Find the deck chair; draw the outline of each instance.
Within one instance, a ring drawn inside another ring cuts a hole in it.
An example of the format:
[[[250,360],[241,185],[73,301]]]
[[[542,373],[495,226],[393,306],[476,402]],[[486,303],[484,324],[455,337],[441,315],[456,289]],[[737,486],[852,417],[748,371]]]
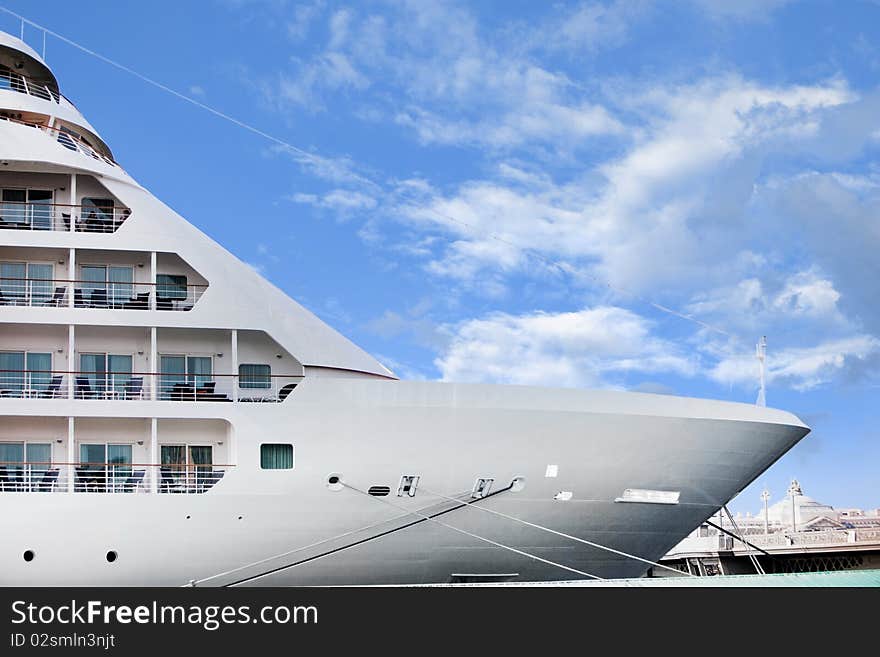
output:
[[[46,389],[40,392],[40,398],[58,398],[63,396],[60,389],[63,378],[63,375],[57,375],[52,377]]]
[[[75,398],[80,399],[93,399],[95,396],[95,391],[92,390],[88,377],[82,376],[77,376],[75,380]]]
[[[45,471],[40,481],[37,482],[34,489],[39,492],[51,492],[57,482],[59,475],[59,469],[50,469]]]
[[[135,492],[138,487],[142,484],[145,474],[145,470],[134,470],[131,475],[127,477],[123,485],[123,492]]]
[[[48,299],[43,300],[39,305],[45,306],[49,306],[60,307],[64,298],[66,290],[66,287],[62,286],[60,287],[56,287],[54,291],[53,297]]]
[[[125,382],[124,390],[123,393],[124,399],[136,399],[141,397],[143,388],[143,377],[133,377]]]

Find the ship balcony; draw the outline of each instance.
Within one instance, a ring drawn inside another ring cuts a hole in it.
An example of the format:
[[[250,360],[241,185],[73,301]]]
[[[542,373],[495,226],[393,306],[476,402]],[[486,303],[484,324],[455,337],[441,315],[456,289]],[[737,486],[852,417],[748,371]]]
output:
[[[228,421],[213,419],[111,418],[76,418],[72,421],[62,417],[5,416],[0,426],[0,493],[23,493],[186,494],[204,494],[221,487],[235,467],[231,462],[233,436]]]
[[[0,65],[0,91],[12,91],[50,101],[60,105],[64,102],[73,107],[73,103],[62,94],[58,90],[54,85],[50,85],[31,77],[12,70]]]
[[[8,406],[7,400],[34,400],[37,405],[51,404],[53,400],[75,400],[89,406],[100,402],[149,401],[168,403],[193,402],[282,403],[305,375],[300,362],[263,331],[139,326],[43,325],[6,323],[0,338],[0,406]]]
[[[282,403],[303,379],[301,375],[274,375],[251,371],[241,374],[187,374],[176,371],[146,372],[74,371],[2,369],[0,373],[0,399],[24,399],[57,400],[61,399],[118,401],[223,402],[254,403]]]
[[[59,146],[87,157],[107,164],[114,168],[119,166],[108,153],[103,152],[93,146],[80,134],[72,127],[67,126],[55,127],[49,125],[50,117],[46,115],[31,113],[26,114],[17,113],[12,117],[8,111],[0,111],[0,120],[5,121],[25,129],[32,129],[40,131],[48,138],[56,142]]]
[[[123,493],[196,494],[205,493],[222,480],[228,469],[235,466],[227,464],[154,464],[107,462],[46,462],[0,461],[0,492],[42,493],[50,492],[99,493]]]
[[[11,230],[51,231],[97,233],[115,233],[131,214],[131,210],[108,199],[107,205],[99,205],[91,204],[75,205],[43,202],[39,200],[10,201],[5,199],[0,204],[0,229]],[[35,196],[35,192],[22,190],[18,193],[23,197],[28,193]],[[10,192],[20,190],[5,190],[4,197],[11,197]]]
[[[208,284],[193,284],[171,279],[164,283],[125,282],[39,278],[0,277],[0,306],[63,307],[129,310],[191,311],[207,288]]]

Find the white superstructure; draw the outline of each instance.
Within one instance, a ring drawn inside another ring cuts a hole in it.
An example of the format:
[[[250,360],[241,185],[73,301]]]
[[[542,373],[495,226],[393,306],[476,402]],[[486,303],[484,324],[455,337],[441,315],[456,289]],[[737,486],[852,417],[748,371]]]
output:
[[[602,577],[639,576],[647,564],[489,513],[489,509],[655,561],[809,432],[796,417],[778,410],[723,402],[630,393],[399,381],[381,364],[282,293],[132,180],[75,106],[62,95],[51,71],[31,47],[0,32],[0,506],[0,585],[340,584],[572,579],[572,572],[550,562]]]

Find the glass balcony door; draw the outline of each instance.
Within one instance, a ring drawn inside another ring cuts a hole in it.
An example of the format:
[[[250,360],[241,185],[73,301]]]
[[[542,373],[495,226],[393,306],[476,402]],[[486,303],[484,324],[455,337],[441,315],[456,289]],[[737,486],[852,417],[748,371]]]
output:
[[[3,189],[0,195],[0,219],[3,223],[11,224],[15,227],[29,228],[39,230],[51,230],[53,215],[53,194],[52,190],[26,189]]]
[[[82,265],[81,270],[81,285],[83,302],[90,307],[121,307],[133,298],[133,268],[124,266]]]
[[[39,305],[52,298],[54,289],[53,276],[53,265],[40,263],[6,262],[0,262],[0,305]]]
[[[28,190],[27,210],[30,217],[30,221],[32,229],[39,230],[52,230],[53,208],[53,192],[49,190]]]
[[[104,397],[116,397],[124,394],[126,385],[132,379],[132,356],[121,354],[80,354],[80,373],[79,377],[88,380],[89,391],[93,396]]]
[[[202,490],[206,484],[213,481],[213,447],[208,445],[161,445],[160,450],[161,459],[160,472],[160,487],[163,492],[190,492]]]
[[[160,359],[161,397],[165,399],[195,399],[197,389],[203,387],[212,380],[212,357],[205,356],[162,355]]]
[[[22,397],[37,396],[47,389],[52,376],[51,369],[52,357],[50,353],[25,352],[0,352],[0,397]]]
[[[80,447],[80,463],[77,467],[76,474],[77,490],[93,492],[111,492],[123,489],[126,481],[132,474],[132,446],[128,444],[94,443],[82,443]]]

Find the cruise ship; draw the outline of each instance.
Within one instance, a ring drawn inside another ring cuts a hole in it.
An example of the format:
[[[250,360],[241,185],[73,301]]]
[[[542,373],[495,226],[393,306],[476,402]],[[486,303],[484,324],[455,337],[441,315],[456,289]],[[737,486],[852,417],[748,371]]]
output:
[[[188,586],[368,585],[638,577],[808,433],[808,427],[788,412],[746,404],[626,392],[404,381],[182,218],[127,174],[97,131],[65,95],[45,61],[22,40],[0,32],[0,508],[0,586]]]

